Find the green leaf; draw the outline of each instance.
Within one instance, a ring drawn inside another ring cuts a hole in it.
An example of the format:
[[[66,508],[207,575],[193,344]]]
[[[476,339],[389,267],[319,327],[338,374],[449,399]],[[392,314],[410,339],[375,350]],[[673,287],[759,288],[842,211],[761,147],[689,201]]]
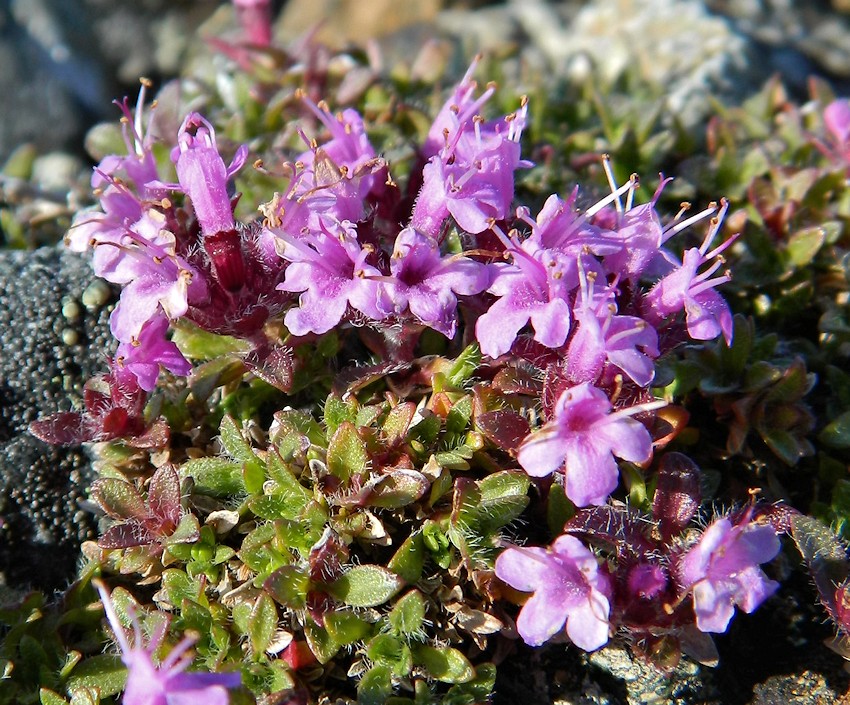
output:
[[[384,664],[376,664],[363,674],[357,688],[357,705],[385,705],[386,700],[392,695],[392,675],[391,668]]]
[[[367,483],[371,490],[366,505],[383,508],[398,508],[406,506],[421,498],[428,491],[429,483],[424,475],[414,470],[398,469],[380,477],[373,483]]]
[[[115,518],[140,518],[147,515],[148,511],[141,496],[133,484],[122,480],[111,478],[103,478],[95,481],[92,486],[91,493],[93,497],[100,505],[106,513]]]
[[[494,691],[497,671],[496,666],[491,663],[485,663],[477,666],[475,670],[475,678],[465,683],[456,685],[450,688],[444,699],[444,704],[455,703],[488,703]]]
[[[307,643],[317,660],[322,664],[328,663],[338,651],[340,647],[332,638],[327,630],[319,626],[310,619],[304,626],[304,632]]]
[[[357,402],[353,395],[349,396],[349,402],[343,401],[338,395],[332,394],[327,397],[324,408],[324,420],[328,430],[326,436],[330,439],[342,423],[347,422],[353,423],[357,416]]]
[[[207,457],[189,460],[181,466],[181,476],[191,476],[195,482],[194,491],[200,494],[222,497],[230,497],[245,494],[245,489],[241,463],[218,457]]]
[[[388,568],[408,584],[416,583],[422,575],[426,553],[421,532],[415,532],[405,540],[388,563]]]
[[[243,481],[246,491],[252,495],[258,495],[262,493],[265,480],[265,466],[258,458],[254,458],[243,463],[242,472]]]
[[[426,598],[417,590],[411,590],[397,601],[388,616],[389,625],[397,634],[409,637],[421,636],[426,612]]]
[[[477,344],[473,343],[466,348],[454,362],[447,375],[449,383],[455,387],[461,387],[472,378],[481,362],[481,352]]]
[[[128,671],[117,654],[97,654],[82,661],[72,672],[67,681],[67,690],[69,694],[78,689],[85,688],[98,688],[102,697],[107,697],[118,694],[125,686]]]
[[[329,592],[338,599],[348,605],[355,607],[373,607],[383,604],[397,593],[403,586],[404,582],[399,576],[387,569],[376,565],[359,565],[349,570],[328,586]]]
[[[267,458],[266,467],[269,477],[277,486],[277,490],[273,492],[275,494],[279,492],[306,505],[311,496],[310,491],[301,484],[290,467],[282,458],[276,449],[272,448],[268,451]]]
[[[850,410],[843,413],[826,426],[819,435],[819,440],[826,445],[836,448],[850,448]]]
[[[402,441],[407,434],[411,422],[415,414],[416,406],[413,402],[405,402],[397,405],[390,410],[382,426],[382,431],[385,437],[387,444],[391,446]]]
[[[282,519],[297,519],[303,510],[305,503],[299,498],[295,498],[290,495],[284,494],[275,494],[271,495],[264,495],[252,498],[248,503],[248,507],[252,513],[261,518],[269,520]]]
[[[273,601],[269,594],[261,593],[257,599],[252,609],[248,624],[248,634],[254,654],[259,654],[265,651],[268,647],[274,634],[277,624],[277,611]]]
[[[225,415],[222,419],[220,427],[220,436],[222,444],[227,453],[234,459],[243,463],[247,461],[255,460],[256,458],[250,445],[243,436],[241,429],[235,420],[230,415]]]
[[[505,470],[486,476],[478,484],[481,495],[481,500],[485,502],[499,499],[510,496],[525,496],[530,486],[530,479],[527,473],[514,470]]]
[[[68,701],[53,691],[46,688],[41,688],[39,691],[39,700],[41,705],[68,705]]]
[[[389,665],[394,676],[403,677],[409,674],[413,666],[413,661],[410,648],[399,637],[389,634],[380,634],[371,639],[367,646],[366,655],[373,663]]]
[[[245,340],[229,336],[210,333],[189,323],[182,317],[173,328],[172,340],[177,346],[185,357],[194,360],[210,360],[226,355],[247,353],[251,348],[251,344]]]
[[[821,226],[812,226],[800,230],[792,234],[788,240],[785,249],[791,265],[797,267],[805,266],[811,262],[825,242],[826,236],[826,232]]]
[[[448,647],[437,648],[421,644],[412,646],[413,662],[424,669],[428,676],[445,683],[465,683],[472,680],[475,676],[475,672],[471,664],[461,652],[456,649]]]
[[[196,516],[190,513],[187,513],[182,516],[178,525],[173,533],[166,539],[165,544],[169,546],[176,544],[186,544],[195,542],[200,537],[200,528],[198,520]]]
[[[100,699],[101,693],[97,688],[86,688],[75,689],[71,694],[71,698],[70,705],[99,705],[101,701]]]
[[[306,604],[307,593],[310,588],[310,577],[295,566],[285,565],[271,573],[263,584],[263,588],[280,604],[291,609],[303,609]]]
[[[575,505],[566,497],[564,487],[555,482],[551,486],[549,491],[546,508],[547,510],[547,523],[552,536],[557,536],[562,533],[565,523],[575,515],[576,511]]]
[[[343,422],[336,431],[330,441],[327,454],[327,465],[329,472],[346,483],[352,476],[356,476],[364,472],[367,468],[369,458],[365,443],[360,437],[355,426],[349,422]]]
[[[348,645],[362,640],[371,634],[373,626],[355,614],[350,612],[335,611],[326,614],[324,618],[326,630],[334,642],[342,646]]]

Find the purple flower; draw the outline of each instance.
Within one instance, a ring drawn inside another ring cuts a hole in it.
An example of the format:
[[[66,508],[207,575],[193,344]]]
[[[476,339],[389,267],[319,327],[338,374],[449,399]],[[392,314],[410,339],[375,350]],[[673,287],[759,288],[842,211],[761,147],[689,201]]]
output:
[[[247,145],[240,146],[230,166],[226,167],[218,151],[214,130],[211,124],[198,113],[192,112],[187,115],[178,132],[178,144],[172,152],[180,187],[189,197],[204,235],[211,235],[220,231],[233,230],[234,224],[231,201],[227,191],[227,183],[244,164],[248,153]]]
[[[472,114],[471,108],[480,107],[480,100],[457,113],[451,109],[437,120],[445,118],[451,125],[442,129],[445,143],[423,168],[423,184],[418,195],[410,223],[411,226],[433,237],[438,237],[444,221],[450,214],[462,229],[474,234],[485,232],[494,221],[507,218],[514,193],[514,170],[531,164],[520,159],[519,141],[526,122],[527,105],[524,99],[519,110],[500,121],[486,123],[480,116]]]
[[[565,465],[565,494],[575,505],[581,507],[593,504],[603,504],[618,484],[618,469],[614,456],[636,463],[648,461],[652,454],[652,439],[643,424],[629,417],[634,414],[661,407],[665,402],[653,402],[622,409],[612,414],[612,405],[606,394],[588,383],[584,383],[565,390],[557,401],[554,411],[554,418],[524,440],[518,451],[518,460],[527,473],[534,477],[545,477]]]
[[[157,315],[144,325],[137,339],[132,342],[120,343],[115,355],[115,363],[118,368],[126,370],[136,378],[140,387],[146,391],[151,391],[155,388],[161,365],[176,375],[185,376],[191,369],[191,365],[183,356],[175,344],[167,339],[168,319],[163,315]]]
[[[258,46],[267,46],[271,43],[272,35],[272,11],[271,0],[233,0],[234,7],[241,26],[246,36],[247,41]]]
[[[142,630],[137,618],[133,614],[134,645],[130,645],[119,619],[110,595],[102,583],[96,583],[106,615],[121,650],[121,658],[128,670],[127,679],[122,699],[123,705],[192,705],[196,703],[207,705],[227,705],[229,701],[227,688],[238,688],[241,684],[241,675],[237,673],[213,673],[185,672],[193,659],[186,653],[196,639],[187,636],[175,646],[161,664],[155,665],[153,655],[164,637],[167,621],[161,624],[146,647],[142,645]]]
[[[301,99],[323,124],[330,134],[331,139],[320,146],[312,145],[311,149],[299,155],[296,161],[309,171],[316,171],[319,167],[315,161],[320,155],[334,164],[343,176],[348,179],[357,179],[358,189],[361,200],[376,184],[375,168],[383,165],[383,161],[377,158],[373,147],[370,142],[361,116],[353,109],[345,109],[336,115],[332,114],[324,101],[317,106],[305,97]]]
[[[529,208],[521,207],[516,210],[517,217],[532,227],[528,239],[544,249],[552,250],[575,259],[581,258],[585,262],[590,254],[600,256],[618,253],[623,246],[607,235],[601,229],[589,223],[585,214],[581,214],[575,207],[578,194],[577,186],[566,202],[555,194],[549,196],[536,218],[531,218]]]
[[[489,99],[495,91],[495,85],[488,85],[485,91],[476,99],[474,94],[478,86],[476,81],[472,77],[481,58],[480,55],[475,57],[461,80],[436,116],[421,150],[423,157],[430,158],[439,152],[446,145],[447,135],[454,133],[459,124],[463,124],[476,115],[480,109]]]
[[[502,552],[496,560],[495,571],[499,578],[515,589],[534,593],[523,607],[517,620],[518,631],[527,644],[538,647],[566,626],[566,632],[573,643],[586,651],[594,651],[608,642],[611,586],[608,576],[600,570],[595,556],[575,537],[565,535],[557,538],[549,549],[533,547],[525,548],[511,547]]]
[[[365,261],[373,250],[361,246],[357,240],[355,226],[346,221],[337,225],[335,234],[327,230],[299,239],[278,233],[281,244],[281,256],[290,262],[286,270],[284,282],[278,285],[279,290],[301,293],[298,307],[291,309],[285,314],[284,323],[292,334],[300,336],[309,333],[322,334],[337,325],[345,314],[348,306],[374,320],[383,319],[391,304],[383,299],[383,290],[378,280],[382,273]]]
[[[823,120],[830,137],[829,146],[823,145],[816,141],[816,146],[836,163],[847,166],[850,161],[850,103],[845,99],[839,99],[832,102],[824,109]]]
[[[532,241],[526,241],[510,250],[514,263],[497,263],[491,266],[494,273],[488,292],[500,297],[477,322],[475,332],[483,353],[493,358],[499,357],[509,351],[520,330],[530,322],[535,331],[534,339],[547,347],[556,348],[564,344],[569,333],[571,320],[568,282],[573,278],[574,264],[541,248]]]
[[[645,298],[646,314],[652,323],[657,324],[683,310],[689,335],[696,340],[711,340],[722,333],[727,343],[731,344],[733,324],[729,305],[714,288],[732,279],[728,271],[718,276],[713,276],[726,261],[719,255],[734,242],[735,238],[731,238],[714,249],[708,250],[715,236],[719,232],[728,204],[725,200],[718,215],[712,218],[708,234],[700,247],[685,250],[681,264],[677,263],[672,271],[655,284]],[[700,273],[699,267],[716,260]]]
[[[654,360],[659,354],[656,331],[643,319],[635,316],[615,315],[617,310],[613,287],[608,287],[597,293],[594,289],[596,278],[592,272],[586,276],[580,266],[581,289],[574,310],[575,319],[578,324],[567,349],[566,367],[569,379],[574,383],[598,381],[607,363],[621,370],[637,384],[646,387],[654,377]]]
[[[158,211],[150,210],[146,215],[126,231],[120,243],[98,243],[99,247],[119,250],[121,256],[111,261],[109,267],[99,266],[97,273],[113,283],[125,284],[118,304],[110,317],[111,332],[120,342],[129,343],[137,340],[145,323],[162,311],[172,320],[186,314],[190,300],[201,303],[208,295],[207,284],[202,274],[182,257],[175,254],[176,244],[174,235],[164,228],[164,217]]]
[[[753,523],[748,516],[736,526],[727,518],[718,519],[707,528],[697,544],[682,556],[678,564],[678,577],[683,587],[691,591],[699,631],[720,633],[725,631],[734,613],[734,604],[749,614],[778,589],[778,583],[769,579],[758,566],[775,558],[780,549],[780,542],[775,530],[770,525]]]
[[[421,322],[451,339],[454,335],[456,324],[457,295],[470,295],[479,293],[488,286],[489,278],[487,269],[484,265],[461,255],[441,257],[436,240],[409,227],[401,231],[396,240],[391,261],[392,278],[387,288],[396,314],[403,313],[406,308]]]

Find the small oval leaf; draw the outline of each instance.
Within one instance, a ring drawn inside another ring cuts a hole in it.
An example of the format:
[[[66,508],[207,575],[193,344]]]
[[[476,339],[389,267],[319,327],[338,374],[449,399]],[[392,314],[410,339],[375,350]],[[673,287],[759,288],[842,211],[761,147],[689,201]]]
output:
[[[353,568],[341,576],[328,587],[330,593],[335,597],[351,607],[374,607],[384,603],[395,595],[404,586],[404,581],[397,575],[385,568],[375,565],[361,565]]]

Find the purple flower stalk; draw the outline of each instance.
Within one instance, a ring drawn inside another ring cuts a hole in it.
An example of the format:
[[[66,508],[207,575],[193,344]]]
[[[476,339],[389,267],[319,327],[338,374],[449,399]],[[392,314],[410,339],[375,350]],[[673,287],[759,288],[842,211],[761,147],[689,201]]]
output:
[[[741,522],[735,525],[727,518],[718,519],[709,526],[696,545],[682,556],[678,564],[678,578],[682,585],[692,593],[698,629],[704,632],[724,633],[733,615],[735,604],[749,614],[778,589],[778,583],[768,578],[758,566],[775,558],[781,547],[775,529],[769,525],[751,522],[748,514]]]
[[[500,554],[496,561],[495,570],[497,577],[517,590],[534,593],[523,607],[517,620],[517,628],[525,643],[534,646],[541,645],[566,626],[566,632],[572,642],[586,651],[594,651],[607,643],[609,634],[609,617],[612,588],[607,574],[600,570],[596,557],[575,537],[565,535],[557,538],[549,549],[533,547],[510,547]]]
[[[518,459],[525,472],[534,477],[546,477],[565,465],[565,494],[578,507],[604,503],[618,484],[618,469],[614,456],[636,463],[648,462],[652,454],[652,439],[643,424],[629,417],[635,414],[659,408],[666,404],[662,401],[646,403],[612,412],[612,405],[606,393],[586,382],[563,391],[555,406],[554,418],[524,440],[518,451]]]
[[[122,700],[123,705],[194,705],[199,702],[208,705],[227,705],[229,701],[227,689],[241,686],[241,675],[237,673],[213,673],[185,672],[192,660],[187,651],[197,639],[188,636],[178,643],[162,663],[157,666],[153,660],[153,655],[163,638],[167,622],[161,625],[151,639],[147,647],[142,645],[142,631],[137,618],[133,614],[134,645],[130,645],[120,622],[110,594],[99,580],[96,584],[108,620],[121,650],[121,658],[128,670],[127,679]]]
[[[520,138],[526,122],[527,102],[523,97],[519,111],[498,121],[488,123],[476,112],[493,92],[490,88],[478,100],[472,100],[475,84],[470,77],[477,62],[473,62],[468,72],[433,124],[424,147],[424,154],[431,157],[423,170],[423,184],[418,195],[410,223],[412,227],[435,238],[439,237],[445,219],[451,215],[461,228],[472,234],[480,233],[490,228],[493,222],[507,218],[514,193],[514,172],[517,168],[531,166],[529,162],[520,159]]]
[[[267,46],[271,43],[272,35],[272,13],[271,0],[233,0],[234,7],[239,21],[248,42],[258,46]]]

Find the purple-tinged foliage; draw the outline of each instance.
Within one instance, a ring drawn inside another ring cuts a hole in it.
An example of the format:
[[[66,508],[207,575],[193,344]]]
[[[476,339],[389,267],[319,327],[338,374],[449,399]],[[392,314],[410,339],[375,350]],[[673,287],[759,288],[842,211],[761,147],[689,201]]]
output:
[[[120,648],[122,661],[127,668],[127,678],[122,697],[122,705],[193,705],[202,701],[206,705],[229,705],[228,689],[237,688],[241,685],[241,675],[237,673],[214,673],[186,672],[193,660],[187,652],[197,638],[187,636],[171,649],[167,657],[159,664],[154,663],[154,655],[164,639],[167,621],[163,622],[150,639],[147,646],[143,645],[142,630],[137,617],[133,615],[134,644],[128,641],[112,600],[111,596],[102,583],[96,584],[108,620]]]
[[[517,620],[517,628],[524,641],[533,646],[541,645],[566,626],[566,632],[572,642],[586,651],[593,651],[605,645],[609,637],[609,619],[611,588],[608,576],[600,568],[596,557],[577,539],[571,536],[561,536],[555,540],[549,549],[529,547],[509,547],[496,559],[495,574],[506,583],[517,590],[535,593],[524,605]]]
[[[91,495],[104,511],[117,522],[107,529],[98,540],[98,546],[109,549],[155,544],[162,546],[168,543],[191,543],[199,539],[199,529],[197,520],[189,514],[184,515],[182,511],[180,481],[175,468],[170,465],[164,465],[156,470],[150,480],[145,501],[132,483],[115,478],[100,478],[92,484]]]
[[[161,418],[149,421],[143,415],[148,396],[133,372],[124,368],[119,361],[113,359],[110,363],[110,372],[92,379],[86,383],[83,396],[85,409],[81,412],[62,412],[30,423],[30,432],[45,442],[61,445],[77,445],[89,442],[99,442],[117,439],[126,439],[126,444],[139,448],[156,448],[164,446],[168,441],[170,433],[168,425]]]

